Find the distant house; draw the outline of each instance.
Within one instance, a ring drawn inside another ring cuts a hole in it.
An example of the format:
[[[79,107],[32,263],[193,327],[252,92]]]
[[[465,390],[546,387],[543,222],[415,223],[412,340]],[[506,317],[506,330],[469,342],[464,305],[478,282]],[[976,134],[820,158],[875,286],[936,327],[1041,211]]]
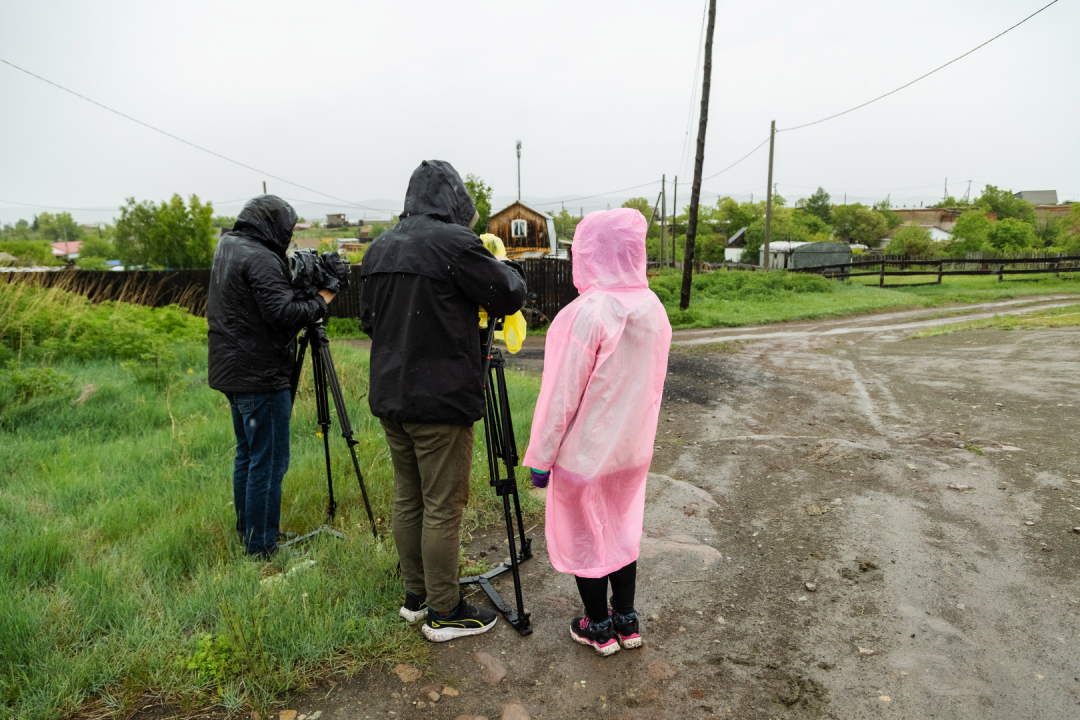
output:
[[[313,223],[305,222],[301,223],[297,222],[294,226],[293,230],[294,232],[311,229],[313,227]]]
[[[506,247],[508,257],[515,258],[542,257],[547,255],[556,256],[559,252],[554,222],[550,216],[518,201],[489,216],[488,232],[500,238]]]
[[[732,262],[738,262],[746,245],[746,235],[747,227],[743,227],[728,239],[725,248],[725,261]]]
[[[13,256],[6,252],[0,252],[0,265],[14,265],[18,263],[17,258]]]
[[[852,255],[851,247],[842,242],[809,242],[777,241],[769,244],[770,269],[803,268],[845,263],[849,262]],[[763,244],[759,252],[759,264],[764,265],[765,249]]]
[[[82,246],[82,241],[69,241],[67,242],[61,242],[51,243],[52,253],[55,257],[62,257],[68,259],[77,259]]]
[[[342,227],[347,225],[347,219],[345,214],[326,214],[326,221],[323,227],[330,228],[335,228]]]
[[[288,251],[294,251],[300,249],[306,249],[317,250],[323,240],[319,238],[303,238],[301,239],[293,239],[289,246]]]
[[[1024,200],[1036,205],[1057,205],[1059,201],[1056,190],[1043,190],[1041,191],[1023,191],[1014,193],[1014,198]]]

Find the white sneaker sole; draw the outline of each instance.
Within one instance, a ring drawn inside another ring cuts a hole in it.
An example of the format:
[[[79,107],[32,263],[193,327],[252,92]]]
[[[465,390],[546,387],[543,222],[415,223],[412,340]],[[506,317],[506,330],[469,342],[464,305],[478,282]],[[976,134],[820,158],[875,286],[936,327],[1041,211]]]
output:
[[[640,637],[624,639],[617,636],[618,643],[625,649],[636,649],[642,647],[643,643],[643,639]]]
[[[416,611],[411,611],[403,606],[399,611],[399,616],[409,623],[414,623],[420,621],[425,620],[427,616],[427,608]]]
[[[490,630],[497,624],[498,616],[489,624],[483,627],[467,629],[463,628],[446,627],[434,629],[425,623],[422,628],[422,632],[427,639],[432,642],[445,642],[459,638],[481,634]]]
[[[573,640],[579,644],[591,647],[600,655],[604,657],[610,656],[619,651],[620,647],[619,642],[613,642],[606,646],[602,647],[586,638],[580,637],[574,633],[571,628],[570,634]]]

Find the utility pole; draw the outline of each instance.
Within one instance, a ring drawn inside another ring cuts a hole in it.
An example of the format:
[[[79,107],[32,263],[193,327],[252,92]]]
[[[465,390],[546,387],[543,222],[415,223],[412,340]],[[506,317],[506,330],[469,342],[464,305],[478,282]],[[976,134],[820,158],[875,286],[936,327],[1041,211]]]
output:
[[[775,129],[775,120],[771,121],[770,138],[769,160],[768,169],[768,181],[766,205],[765,228],[763,249],[764,253],[764,257],[762,265],[764,270],[769,270],[771,265],[770,258],[771,221],[772,211],[773,181],[773,169]]]
[[[266,184],[266,180],[262,182],[263,189],[263,193],[264,195],[267,194]]]
[[[683,275],[680,300],[680,308],[684,310],[689,308],[694,258],[694,245],[696,238],[696,228],[698,216],[708,114],[711,72],[712,48],[715,23],[716,0],[710,0],[709,5],[702,92],[694,171],[685,244]]]
[[[677,177],[676,175],[674,180],[673,201],[672,239],[671,241],[672,255],[672,260],[674,263],[674,256],[677,245],[677,217],[678,213],[677,206]]]
[[[517,201],[521,202],[521,181],[520,164],[522,144],[521,140],[516,141],[517,167],[518,193]]]
[[[947,176],[945,179],[944,192],[943,201],[942,205],[944,205],[944,199],[948,197],[947,182]]]
[[[661,224],[660,243],[661,265],[664,266],[666,242],[666,175],[662,175],[661,204]],[[673,261],[673,257],[668,259]]]

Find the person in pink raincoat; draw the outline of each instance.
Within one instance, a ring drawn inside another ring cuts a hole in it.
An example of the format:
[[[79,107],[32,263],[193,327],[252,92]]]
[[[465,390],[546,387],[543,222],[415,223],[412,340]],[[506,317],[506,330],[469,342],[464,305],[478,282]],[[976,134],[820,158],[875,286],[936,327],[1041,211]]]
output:
[[[581,295],[557,314],[547,333],[543,376],[524,464],[532,469],[534,486],[547,487],[546,534],[549,557],[557,571],[574,574],[587,614],[572,621],[571,637],[605,655],[642,645],[634,603],[636,568],[642,530],[647,476],[651,462],[672,331],[663,306],[648,286],[646,275],[646,220],[638,210],[623,208],[587,215],[577,227],[572,248],[574,282]],[[606,597],[609,581],[612,591],[610,616]]]

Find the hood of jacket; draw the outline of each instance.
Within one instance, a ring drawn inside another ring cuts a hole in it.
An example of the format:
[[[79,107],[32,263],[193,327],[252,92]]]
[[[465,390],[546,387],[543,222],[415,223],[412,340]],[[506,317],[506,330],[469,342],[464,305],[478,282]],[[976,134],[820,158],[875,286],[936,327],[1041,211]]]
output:
[[[573,281],[579,292],[583,293],[592,288],[615,289],[647,288],[646,265],[646,240],[647,222],[638,210],[630,208],[618,208],[612,210],[595,212],[588,215],[579,223],[575,231],[572,245]]]
[[[460,176],[450,163],[438,160],[424,160],[413,173],[408,184],[402,219],[410,216],[425,215],[434,217],[443,221],[468,227],[476,209]]]
[[[297,217],[295,210],[288,202],[274,195],[261,195],[249,200],[241,211],[231,233],[255,239],[276,253],[283,256],[290,243]]]

